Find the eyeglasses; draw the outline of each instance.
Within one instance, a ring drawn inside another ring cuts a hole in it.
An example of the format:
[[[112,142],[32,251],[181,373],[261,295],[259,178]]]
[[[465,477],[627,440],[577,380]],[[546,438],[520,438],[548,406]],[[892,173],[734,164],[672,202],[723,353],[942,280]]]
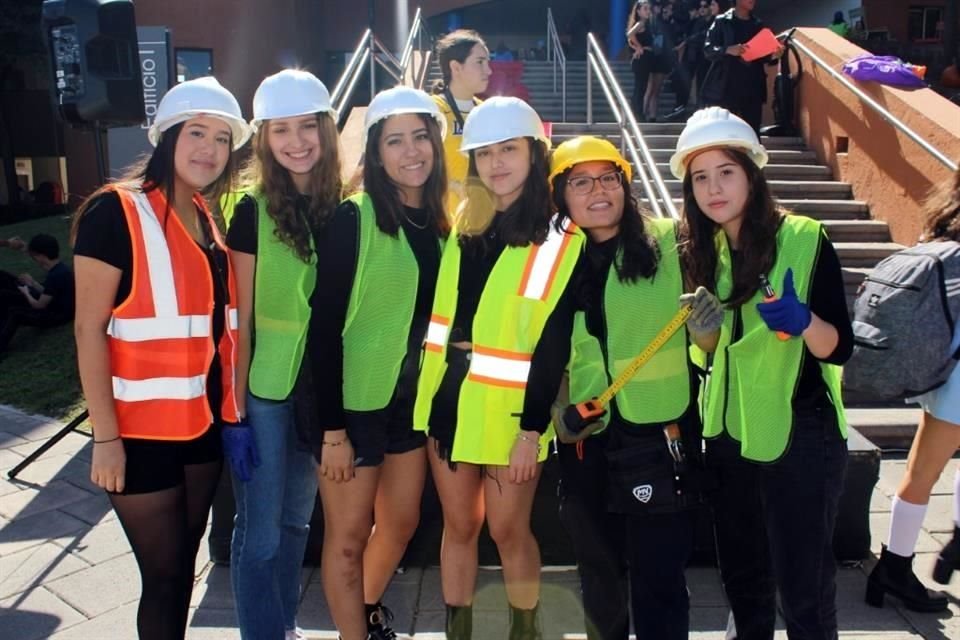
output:
[[[578,176],[568,180],[567,185],[574,194],[579,195],[586,195],[592,192],[595,182],[599,182],[603,191],[613,191],[619,188],[622,183],[622,174],[616,170],[597,177],[583,176]]]

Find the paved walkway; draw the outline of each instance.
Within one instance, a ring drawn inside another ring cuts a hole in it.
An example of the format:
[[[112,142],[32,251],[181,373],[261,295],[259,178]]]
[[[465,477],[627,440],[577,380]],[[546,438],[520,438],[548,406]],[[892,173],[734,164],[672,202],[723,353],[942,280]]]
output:
[[[72,433],[11,483],[5,473],[62,425],[0,407],[0,638],[12,640],[133,640],[139,584],[134,559],[105,495],[88,481],[90,446],[88,439]],[[952,601],[949,614],[916,614],[890,606],[876,610],[863,604],[866,567],[841,568],[839,579],[841,638],[900,640],[923,638],[931,640],[960,640],[960,578],[955,577],[949,592]],[[443,638],[443,610],[437,568],[409,570],[395,578],[385,599],[397,614],[395,628],[418,640]],[[192,640],[238,639],[227,569],[210,564],[203,544],[198,566],[188,638]],[[545,568],[542,600],[545,639],[585,639],[575,573],[570,567]],[[688,572],[693,604],[691,638],[721,640],[728,615],[715,569],[695,568]],[[921,576],[929,576],[936,553],[952,532],[951,496],[954,462],[935,490],[918,547],[917,567]],[[506,638],[506,603],[499,572],[485,569],[480,576],[474,623],[477,640]],[[300,621],[310,639],[336,639],[319,582],[319,572],[306,567]],[[871,519],[876,554],[889,522],[890,500],[905,464],[899,460],[883,461],[880,481],[873,495]]]

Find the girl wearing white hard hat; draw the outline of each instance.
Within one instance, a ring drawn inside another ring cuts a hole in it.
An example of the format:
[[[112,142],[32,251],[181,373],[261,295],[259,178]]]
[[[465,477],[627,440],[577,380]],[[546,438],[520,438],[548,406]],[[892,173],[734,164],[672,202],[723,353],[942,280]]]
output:
[[[325,523],[322,568],[323,585],[331,613],[343,640],[395,638],[388,624],[393,615],[379,602],[418,524],[420,503],[426,472],[425,436],[413,430],[413,407],[422,345],[427,330],[443,239],[449,230],[444,204],[446,183],[442,144],[443,118],[428,94],[405,86],[380,92],[370,103],[365,117],[363,191],[349,196],[337,209],[318,237],[318,285],[313,301],[309,346],[316,403],[313,437]]]
[[[238,335],[236,322],[237,288],[225,247],[207,205],[227,189],[233,178],[234,151],[244,144],[250,135],[236,99],[211,76],[179,84],[164,95],[147,135],[156,148],[149,158],[120,181],[101,188],[80,207],[75,223],[74,263],[77,291],[75,326],[80,376],[94,432],[91,480],[106,491],[137,559],[142,585],[136,624],[141,637],[183,638],[194,578],[195,559],[222,468],[221,427],[241,421],[244,404],[235,386]]]
[[[443,595],[447,608],[447,637],[453,640],[469,639],[472,627],[472,604],[477,574],[478,537],[485,518],[500,554],[511,612],[511,640],[542,638],[537,623],[540,563],[539,548],[529,526],[532,503],[550,438],[550,407],[557,392],[569,352],[573,297],[569,285],[585,239],[579,230],[555,223],[547,180],[549,140],[535,111],[521,99],[494,97],[473,109],[465,121],[462,150],[470,156],[470,175],[481,183],[459,209],[455,231],[446,243],[427,337],[415,412],[415,427],[430,434],[428,454],[443,510],[444,532],[441,561]]]
[[[672,173],[683,181],[685,242],[683,255],[692,284],[706,286],[727,305],[704,394],[703,418],[707,465],[716,473],[719,485],[714,508],[720,570],[739,638],[773,638],[778,590],[789,638],[836,638],[835,569],[832,540],[846,461],[846,426],[840,389],[840,367],[852,353],[853,340],[839,259],[820,221],[787,213],[777,205],[762,171],[768,158],[752,127],[723,108],[712,107],[693,114],[682,133],[670,162]]]
[[[309,450],[298,445],[295,417],[295,398],[313,390],[295,387],[303,361],[310,314],[310,300],[317,278],[313,236],[331,216],[341,197],[339,138],[328,91],[321,81],[307,71],[288,69],[263,79],[253,100],[254,151],[241,193],[229,198],[223,212],[229,226],[227,243],[237,275],[240,349],[237,370],[237,389],[244,399],[245,419],[240,426],[225,430],[225,454],[232,467],[236,511],[231,552],[231,578],[241,638],[302,638],[295,622],[300,593],[300,573],[317,491],[316,465]]]
[[[440,38],[435,45],[436,56],[442,73],[442,78],[433,89],[433,98],[436,102],[447,123],[444,141],[448,188],[447,204],[449,213],[453,214],[465,194],[464,188],[468,169],[468,160],[460,151],[465,117],[480,101],[476,96],[486,91],[492,72],[490,66],[490,53],[484,41],[476,31],[465,29],[458,29]]]
[[[580,577],[589,640],[624,640],[629,636],[631,616],[636,637],[682,640],[689,634],[689,596],[684,573],[692,553],[697,510],[702,503],[702,462],[696,369],[688,356],[688,343],[714,344],[723,318],[723,306],[704,286],[685,294],[676,221],[642,216],[630,186],[632,167],[609,141],[583,135],[563,143],[553,152],[551,174],[554,201],[561,217],[572,219],[586,234],[588,239],[569,367],[569,394],[562,393],[553,412],[560,468],[560,518],[573,542]],[[681,305],[693,305],[686,330],[675,333],[609,403],[609,413],[582,418],[574,405],[595,399],[674,317]],[[636,487],[646,487],[645,494],[636,494]]]

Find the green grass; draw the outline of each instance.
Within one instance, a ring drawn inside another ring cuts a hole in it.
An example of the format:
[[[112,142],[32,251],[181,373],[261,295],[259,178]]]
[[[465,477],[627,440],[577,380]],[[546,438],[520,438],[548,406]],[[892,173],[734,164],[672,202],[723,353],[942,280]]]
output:
[[[28,327],[20,327],[5,353],[0,356],[0,404],[10,405],[28,412],[64,419],[79,413],[84,407],[76,364],[76,351],[73,336],[73,324],[56,328],[41,330]],[[61,258],[68,264],[72,263],[69,239],[69,221],[61,217],[48,217],[9,225],[0,226],[0,237],[20,236],[25,242],[36,233],[47,233],[57,237],[61,248]],[[28,272],[40,283],[46,275],[26,254],[3,248],[0,252],[0,269],[16,274]]]

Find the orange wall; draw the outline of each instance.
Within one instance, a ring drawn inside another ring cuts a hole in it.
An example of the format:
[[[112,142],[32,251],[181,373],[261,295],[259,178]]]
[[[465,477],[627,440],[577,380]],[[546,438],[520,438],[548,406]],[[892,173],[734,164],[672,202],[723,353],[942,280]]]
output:
[[[895,241],[909,245],[916,243],[921,228],[923,201],[933,186],[951,177],[950,170],[909,138],[897,130],[850,91],[804,55],[804,70],[799,85],[799,123],[805,137],[822,162],[832,167],[836,178],[852,184],[855,198],[868,202],[872,218],[888,222]],[[857,83],[861,89],[936,148],[956,162],[960,159],[960,108],[929,89],[909,91],[872,83]],[[804,28],[798,30],[798,38],[834,69],[839,69],[844,61],[865,51],[825,28]],[[844,137],[850,141],[847,153],[837,153],[837,142]]]

